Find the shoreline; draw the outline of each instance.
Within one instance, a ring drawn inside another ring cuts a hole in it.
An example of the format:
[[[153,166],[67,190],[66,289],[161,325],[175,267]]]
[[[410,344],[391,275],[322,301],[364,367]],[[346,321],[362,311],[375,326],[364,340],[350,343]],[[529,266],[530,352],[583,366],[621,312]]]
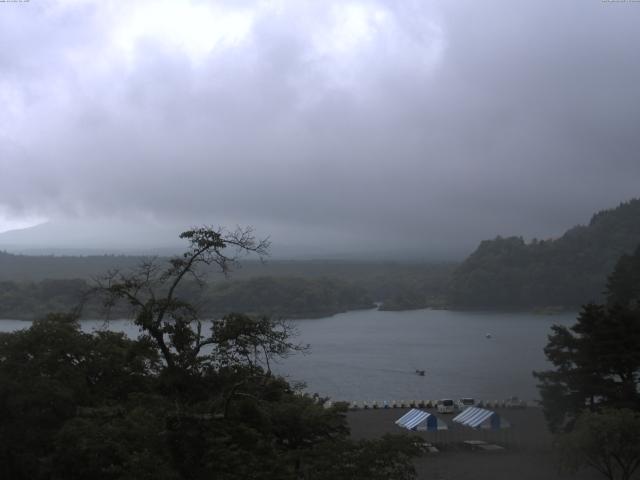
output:
[[[483,314],[529,314],[544,317],[551,317],[561,315],[573,314],[578,315],[579,308],[568,308],[542,307],[519,309],[502,309],[498,307],[488,308],[469,308],[449,306],[444,307],[440,306],[426,306],[399,308],[385,308],[383,303],[378,305],[379,302],[374,302],[375,305],[367,306],[363,305],[358,308],[320,311],[301,313],[292,313],[288,315],[273,315],[276,317],[292,321],[325,319],[334,317],[341,314],[346,314],[354,312],[371,311],[394,313],[422,311],[434,311],[463,312]],[[15,321],[32,322],[40,317],[21,318],[0,318],[0,322],[7,321]],[[87,321],[104,320],[104,318],[94,317],[89,318],[80,317],[80,321]],[[249,315],[262,315],[257,313],[253,312]],[[203,317],[210,317],[210,315],[203,315]]]

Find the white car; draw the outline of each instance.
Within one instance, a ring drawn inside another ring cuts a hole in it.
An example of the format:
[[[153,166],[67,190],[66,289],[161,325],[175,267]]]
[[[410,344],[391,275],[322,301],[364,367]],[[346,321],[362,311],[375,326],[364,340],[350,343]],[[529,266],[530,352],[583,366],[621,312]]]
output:
[[[455,405],[453,400],[449,399],[442,399],[437,402],[437,412],[440,413],[454,413],[455,411]]]
[[[472,398],[461,398],[457,400],[456,404],[457,408],[461,411],[469,407],[473,407],[476,403],[474,399]]]
[[[526,408],[527,404],[527,402],[523,400],[520,400],[517,396],[513,396],[504,402],[506,408]]]

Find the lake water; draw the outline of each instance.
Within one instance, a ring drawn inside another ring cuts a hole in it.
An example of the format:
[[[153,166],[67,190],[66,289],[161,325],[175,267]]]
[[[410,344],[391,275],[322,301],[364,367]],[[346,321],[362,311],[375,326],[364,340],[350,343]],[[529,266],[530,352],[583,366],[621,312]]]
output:
[[[471,397],[488,400],[502,399],[515,395],[528,401],[538,397],[532,370],[548,368],[543,351],[552,323],[570,325],[575,323],[576,314],[547,316],[519,313],[465,312],[435,310],[420,310],[401,312],[382,312],[375,309],[345,313],[326,318],[294,321],[299,331],[298,342],[312,345],[307,355],[296,355],[281,362],[274,369],[295,381],[306,381],[307,390],[338,400],[379,401]],[[127,320],[109,322],[109,328],[135,336],[138,329]],[[0,331],[10,331],[28,326],[28,322],[0,320]],[[83,330],[90,331],[104,326],[103,321],[83,321]],[[416,369],[426,370],[425,377],[415,374]]]

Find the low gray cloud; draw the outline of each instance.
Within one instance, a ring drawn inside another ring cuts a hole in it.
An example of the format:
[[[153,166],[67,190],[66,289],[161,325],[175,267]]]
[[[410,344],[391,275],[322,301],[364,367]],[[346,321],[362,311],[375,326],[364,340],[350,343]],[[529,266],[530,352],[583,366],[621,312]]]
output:
[[[591,213],[639,194],[640,58],[634,51],[639,39],[640,4],[589,2],[419,2],[361,1],[297,2],[281,1],[229,2],[35,2],[0,5],[0,218],[5,227],[39,219],[83,225],[103,221],[126,232],[125,224],[186,225],[195,223],[252,224],[279,243],[348,251],[361,247],[368,251],[424,252],[425,256],[470,250],[481,238],[512,234],[541,237],[555,236],[574,223],[587,221]]]

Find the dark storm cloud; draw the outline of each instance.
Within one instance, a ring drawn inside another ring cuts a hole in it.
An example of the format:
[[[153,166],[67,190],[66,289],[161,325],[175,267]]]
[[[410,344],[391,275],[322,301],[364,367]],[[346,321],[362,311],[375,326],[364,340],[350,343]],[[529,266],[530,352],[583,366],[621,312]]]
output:
[[[363,243],[368,250],[465,251],[486,237],[509,234],[544,237],[558,234],[598,210],[639,194],[640,59],[634,51],[639,39],[640,3],[609,4],[595,1],[553,2],[239,2],[96,3],[80,2],[40,5],[0,6],[0,40],[6,47],[0,55],[0,170],[0,219],[40,218],[85,220],[107,218],[175,225],[194,223],[251,223],[283,243],[328,244],[342,251]]]

